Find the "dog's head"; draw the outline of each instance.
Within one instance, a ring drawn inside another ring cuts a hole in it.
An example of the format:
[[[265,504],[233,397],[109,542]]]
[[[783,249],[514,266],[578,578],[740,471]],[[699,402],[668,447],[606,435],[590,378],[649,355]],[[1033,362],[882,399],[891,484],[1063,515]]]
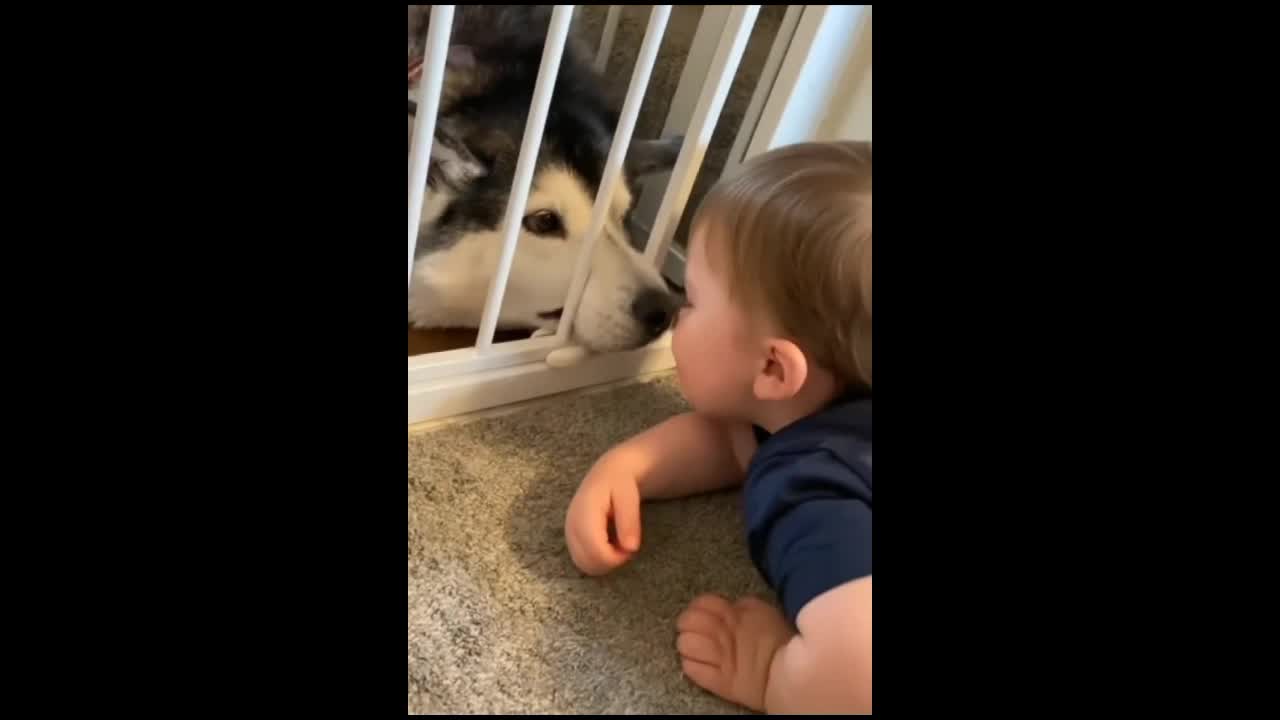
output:
[[[436,310],[457,322],[478,319],[502,249],[501,231],[540,62],[546,26],[535,9],[515,23],[509,15],[483,24],[493,32],[482,41],[451,46],[432,153],[428,195],[416,252],[413,290],[429,295]],[[556,83],[499,318],[501,327],[549,328],[556,326],[587,231],[618,118],[615,106],[573,43],[567,47]],[[573,340],[599,352],[632,349],[648,343],[667,329],[678,303],[661,276],[634,248],[629,228],[636,178],[673,167],[682,139],[677,137],[659,140],[633,139],[591,260],[587,285],[574,323]],[[471,16],[455,27],[455,38],[466,37]]]

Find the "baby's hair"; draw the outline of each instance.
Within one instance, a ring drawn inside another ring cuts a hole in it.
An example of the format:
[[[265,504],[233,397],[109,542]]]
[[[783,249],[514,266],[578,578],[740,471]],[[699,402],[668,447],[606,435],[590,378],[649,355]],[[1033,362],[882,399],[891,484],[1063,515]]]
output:
[[[720,181],[706,194],[690,226],[694,233],[702,232],[710,268],[725,281],[731,297],[751,313],[768,318],[806,352],[814,362],[834,372],[844,382],[870,388],[872,373],[872,155],[871,142],[803,142],[770,150],[744,163],[732,177]]]

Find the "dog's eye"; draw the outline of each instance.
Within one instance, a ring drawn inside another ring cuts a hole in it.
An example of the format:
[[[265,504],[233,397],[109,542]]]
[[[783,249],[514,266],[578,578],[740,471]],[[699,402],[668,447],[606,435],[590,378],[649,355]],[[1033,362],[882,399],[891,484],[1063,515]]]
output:
[[[523,220],[523,227],[530,232],[540,235],[564,236],[564,230],[560,216],[555,212],[548,210],[542,210],[527,215]]]

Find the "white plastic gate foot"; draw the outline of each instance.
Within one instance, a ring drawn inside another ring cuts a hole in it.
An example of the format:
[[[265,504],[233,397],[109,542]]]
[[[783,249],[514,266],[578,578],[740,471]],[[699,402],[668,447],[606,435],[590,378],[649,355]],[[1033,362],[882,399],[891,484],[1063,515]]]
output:
[[[570,345],[553,350],[546,356],[546,364],[551,367],[556,368],[566,368],[577,364],[587,357],[591,354],[589,350],[580,346],[574,345]]]

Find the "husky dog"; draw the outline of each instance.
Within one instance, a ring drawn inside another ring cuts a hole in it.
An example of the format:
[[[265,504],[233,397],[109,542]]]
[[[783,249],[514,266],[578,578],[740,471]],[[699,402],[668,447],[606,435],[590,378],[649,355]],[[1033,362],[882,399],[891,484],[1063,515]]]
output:
[[[409,321],[420,328],[477,327],[502,248],[501,231],[549,24],[552,6],[470,6],[456,7],[409,293]],[[614,97],[591,70],[585,53],[571,37],[565,48],[547,119],[498,323],[499,329],[527,329],[543,335],[556,327],[591,216],[618,118]],[[637,177],[672,168],[683,138],[656,140],[633,139],[590,264],[590,272],[571,336],[574,342],[596,352],[630,350],[651,342],[668,328],[678,303],[658,271],[634,249],[627,228],[633,204],[632,188]],[[430,6],[410,6],[410,42],[424,38]],[[410,100],[410,136],[417,105]]]

